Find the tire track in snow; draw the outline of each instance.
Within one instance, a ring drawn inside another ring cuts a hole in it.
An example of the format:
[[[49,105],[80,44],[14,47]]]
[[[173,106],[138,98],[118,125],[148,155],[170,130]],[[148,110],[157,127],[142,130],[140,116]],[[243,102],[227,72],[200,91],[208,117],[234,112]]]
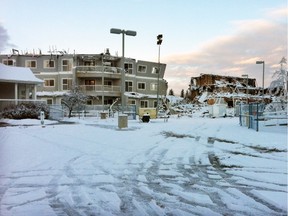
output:
[[[237,184],[236,180],[232,179],[233,175],[228,174],[223,170],[221,166],[218,158],[214,152],[209,152],[208,156],[210,163],[215,170],[216,174],[221,177],[224,181],[232,186],[226,187],[228,186],[222,186],[219,188],[225,191],[231,187],[236,189],[240,193],[236,196],[235,194],[227,192],[238,199],[240,198],[245,199],[245,197],[254,203],[249,205],[249,208],[253,209],[253,208],[257,211],[261,212],[261,214],[269,214],[282,215],[284,209],[281,209],[264,200],[263,200],[256,196],[250,191],[254,189],[267,190],[267,188],[256,186],[248,186],[241,184]],[[207,138],[207,144],[210,145],[210,148],[218,148],[214,144],[215,141],[224,143],[229,144],[235,144],[243,146],[243,148],[251,147],[245,144],[219,138],[217,138],[217,134],[221,129],[221,124],[216,130],[213,136],[205,137],[207,136],[201,136],[201,140]],[[196,128],[196,131],[192,131],[197,134],[198,128]],[[217,149],[222,151],[224,149]],[[219,194],[217,198],[219,201]],[[243,193],[243,196],[239,195]],[[218,186],[220,185],[215,185]]]
[[[154,212],[162,212],[162,214],[170,214],[177,211],[186,214],[201,214],[201,211],[195,207],[196,204],[204,209],[211,214],[215,214],[216,213],[209,210],[210,204],[199,204],[199,198],[196,198],[196,202],[189,192],[197,192],[199,197],[199,190],[189,190],[191,181],[194,181],[189,169],[183,167],[188,165],[183,161],[183,157],[176,158],[172,156],[165,158],[166,155],[169,151],[169,145],[165,142],[165,147],[161,146],[154,147],[147,150],[145,155],[149,164],[143,171],[137,174],[145,177],[145,181],[140,182],[140,189],[143,197],[148,197],[150,202],[143,205],[152,207],[151,200],[154,202]],[[146,207],[146,211],[151,213],[151,209]],[[196,135],[195,140],[199,141],[200,137]],[[178,183],[184,179],[184,183]]]
[[[36,184],[34,178],[46,179],[52,176],[49,172],[54,171],[49,169],[47,170],[43,170],[32,170],[15,172],[11,173],[11,176],[6,178],[12,179],[0,190],[1,195],[1,199],[0,203],[1,205],[0,215],[10,215],[14,208],[18,208],[23,206],[32,205],[43,201],[44,203],[48,199],[52,198],[54,194],[45,194],[45,190],[46,186],[45,182],[37,182]],[[7,212],[8,213],[2,213]]]
[[[236,213],[227,208],[227,206],[221,199],[218,193],[210,189],[221,187],[217,183],[221,181],[226,183],[226,180],[221,177],[218,177],[218,175],[213,173],[214,171],[213,167],[209,164],[202,164],[202,162],[198,160],[195,160],[195,156],[191,156],[190,159],[190,165],[193,172],[193,177],[194,175],[193,181],[195,182],[193,185],[193,189],[190,190],[195,193],[196,197],[198,192],[208,195],[213,203],[215,204],[215,206],[211,205],[208,207],[211,209],[215,212],[226,215],[233,215],[233,213]],[[206,152],[204,157],[208,156]],[[224,187],[228,187],[231,185],[227,185]]]
[[[86,195],[82,193],[80,189],[86,184],[82,181],[81,176],[76,175],[73,168],[73,163],[83,156],[76,156],[68,161],[60,171],[57,175],[56,174],[49,183],[49,187],[46,192],[48,194],[52,197],[49,201],[51,207],[57,215],[83,215],[83,210],[87,213],[92,213],[92,212],[88,205],[82,206],[82,197]],[[67,194],[63,194],[64,191],[59,191],[59,187],[64,187],[64,186],[69,188],[67,192],[71,195],[69,200],[67,200]],[[65,185],[61,185],[60,179],[64,176],[69,177],[69,183]]]
[[[121,205],[120,209],[124,215],[128,214],[129,215],[156,215],[161,214],[162,210],[160,206],[150,201],[154,200],[153,191],[147,187],[148,182],[152,181],[151,176],[147,176],[147,171],[155,168],[155,166],[159,166],[159,161],[164,157],[168,150],[164,149],[159,151],[156,145],[146,151],[144,154],[148,161],[152,162],[148,165],[141,162],[139,163],[134,163],[133,161],[136,156],[127,161],[130,165],[129,170],[133,173],[126,176],[123,180],[123,188],[119,191],[118,195],[121,200]]]
[[[134,207],[139,208],[139,212],[144,212],[149,215],[160,215],[171,214],[171,212],[178,210],[186,214],[191,214],[194,212],[190,210],[193,208],[189,203],[182,202],[173,190],[177,187],[177,182],[173,181],[175,173],[170,176],[169,172],[176,172],[172,171],[178,167],[174,166],[173,170],[166,170],[165,166],[166,167],[173,166],[173,162],[171,162],[165,157],[169,150],[169,147],[159,147],[159,142],[158,145],[149,149],[145,153],[145,157],[147,157],[148,165],[144,165],[144,169],[140,172],[137,172],[138,178],[143,179],[137,184],[138,195],[137,197],[141,196],[140,199],[133,199]],[[180,177],[183,174],[178,173]],[[182,188],[179,189],[182,191]]]
[[[216,206],[217,207],[200,204],[200,206],[207,207],[214,210],[214,212],[218,212],[222,214],[231,214],[231,212],[242,214],[246,214],[249,209],[258,214],[280,214],[284,211],[266,202],[261,200],[250,192],[255,187],[248,187],[244,185],[237,184],[236,180],[232,178],[233,176],[226,173],[217,166],[218,161],[212,148],[215,148],[214,143],[215,141],[230,144],[236,144],[235,142],[212,137],[207,137],[207,143],[203,142],[203,138],[198,136],[195,137],[189,133],[186,137],[195,138],[195,141],[202,139],[200,145],[207,147],[207,151],[201,152],[202,156],[197,155],[197,161],[193,155],[190,159],[190,165],[195,172],[193,173],[199,177],[197,178],[191,179],[189,175],[184,168],[185,166],[183,162],[181,162],[183,158],[178,158],[177,169],[184,177],[190,179],[190,183],[185,182],[186,186],[178,183],[182,187],[187,191],[191,191],[191,193],[199,194],[199,190],[203,193],[208,195]],[[231,208],[231,203],[224,199],[222,194],[226,194],[236,200],[240,199],[247,206],[248,204],[248,210],[243,211]],[[173,183],[173,177],[164,179],[160,175],[161,180],[169,183]],[[191,200],[187,201],[185,198],[180,200],[182,203],[191,204]],[[202,159],[207,157],[208,164],[202,164]],[[185,133],[180,135],[174,134],[170,134],[176,137],[185,137]],[[192,202],[194,206],[199,204]],[[220,131],[220,127],[219,127],[216,132]],[[250,203],[245,201],[250,199]],[[195,183],[196,188],[192,187]],[[223,150],[218,148],[217,150]],[[230,190],[232,188],[235,190]]]
[[[255,189],[260,190],[266,190],[268,189],[260,186],[249,186],[241,184],[238,184],[236,180],[231,179],[232,175],[231,174],[227,174],[223,169],[218,157],[216,157],[214,153],[210,152],[209,152],[208,156],[211,164],[215,169],[215,170],[219,176],[220,176],[231,185],[229,188],[232,188],[238,191],[237,194],[239,196],[234,196],[235,192],[233,193],[228,193],[233,196],[237,198],[245,198],[246,195],[246,199],[250,200],[250,203],[245,204],[250,206],[248,207],[252,208],[255,208],[256,211],[259,211],[264,214],[273,214],[278,215],[276,214],[282,215],[283,211],[284,210],[277,207],[266,201],[261,199],[253,194],[251,191]]]

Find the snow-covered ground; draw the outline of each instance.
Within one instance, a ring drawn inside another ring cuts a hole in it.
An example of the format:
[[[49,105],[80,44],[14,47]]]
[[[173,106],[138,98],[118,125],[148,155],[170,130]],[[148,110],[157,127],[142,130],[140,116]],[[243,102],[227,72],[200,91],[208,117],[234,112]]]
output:
[[[287,127],[277,130],[256,131],[239,126],[239,118],[226,118],[176,117],[172,116],[167,123],[160,119],[144,123],[134,120],[128,120],[128,128],[118,129],[118,118],[103,119],[95,118],[73,119],[74,123],[67,122],[60,124],[45,120],[46,126],[42,127],[39,120],[4,121],[15,126],[0,127],[0,215],[6,216],[71,215],[197,215],[287,215]]]

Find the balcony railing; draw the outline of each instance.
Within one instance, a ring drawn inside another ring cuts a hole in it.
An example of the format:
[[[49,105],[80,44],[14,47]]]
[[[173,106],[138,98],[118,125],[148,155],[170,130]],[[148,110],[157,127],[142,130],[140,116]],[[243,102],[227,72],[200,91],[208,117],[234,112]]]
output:
[[[76,73],[104,73],[102,72],[107,73],[119,73],[117,74],[121,73],[121,68],[108,66],[76,66]]]
[[[81,90],[85,92],[103,92],[101,91],[108,92],[120,92],[121,88],[121,86],[116,86],[106,85],[102,86],[104,85],[80,85]]]

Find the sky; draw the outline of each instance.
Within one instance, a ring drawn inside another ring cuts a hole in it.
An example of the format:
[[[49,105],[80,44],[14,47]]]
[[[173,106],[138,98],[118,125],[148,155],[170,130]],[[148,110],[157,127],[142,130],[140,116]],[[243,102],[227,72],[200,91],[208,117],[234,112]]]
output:
[[[263,73],[263,65],[255,65],[256,60],[265,60],[264,86],[268,87],[273,79],[272,75],[275,71],[280,69],[280,62],[283,57],[287,58],[287,16],[288,12],[286,0],[156,0],[108,0],[104,1],[94,0],[51,0],[47,1],[27,0],[22,1],[12,0],[0,0],[0,54],[11,54],[13,47],[21,52],[37,52],[40,48],[43,54],[52,49],[64,50],[70,53],[101,53],[108,47],[112,55],[122,55],[122,36],[110,33],[110,28],[117,28],[127,30],[133,30],[137,32],[136,37],[125,36],[125,57],[130,57],[139,60],[158,62],[159,47],[157,43],[157,34],[163,34],[163,41],[160,47],[160,62],[168,65],[164,77],[168,82],[168,89],[173,89],[175,94],[179,95],[182,89],[187,90],[192,77],[205,73],[232,76],[241,76],[246,73],[251,78],[256,78],[257,86],[262,87]]]

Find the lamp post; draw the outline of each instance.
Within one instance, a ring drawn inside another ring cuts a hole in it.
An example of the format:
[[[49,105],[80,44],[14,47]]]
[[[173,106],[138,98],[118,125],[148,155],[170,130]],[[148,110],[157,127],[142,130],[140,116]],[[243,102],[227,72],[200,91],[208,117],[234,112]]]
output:
[[[102,105],[103,113],[105,109],[104,104],[105,98],[104,93],[105,89],[104,82],[105,84],[104,80],[105,80],[104,72],[105,74],[104,70],[105,72],[104,62],[106,58],[107,53],[107,49],[105,52],[106,53],[100,53],[102,70],[102,77],[101,82],[102,88],[101,86],[102,94]]]
[[[256,64],[263,64],[263,69],[262,84],[262,98],[264,104],[264,77],[265,65],[265,61],[256,61]]]
[[[157,101],[156,114],[156,118],[158,118],[159,106],[159,88],[160,82],[159,84],[160,68],[160,49],[162,42],[163,35],[162,34],[158,34],[160,35],[157,35],[157,45],[159,46],[158,53],[158,65],[157,76],[158,74],[157,79]]]
[[[125,79],[124,62],[124,56],[125,39],[124,41],[125,35],[132,36],[136,36],[137,32],[136,31],[128,30],[124,30],[113,28],[111,28],[110,31],[110,33],[115,34],[122,34],[122,60],[121,81],[121,100],[122,112],[124,111],[124,107],[126,104],[124,92],[125,92]]]
[[[247,105],[248,103],[248,74],[241,75],[243,76],[241,77],[246,78],[246,95]]]

